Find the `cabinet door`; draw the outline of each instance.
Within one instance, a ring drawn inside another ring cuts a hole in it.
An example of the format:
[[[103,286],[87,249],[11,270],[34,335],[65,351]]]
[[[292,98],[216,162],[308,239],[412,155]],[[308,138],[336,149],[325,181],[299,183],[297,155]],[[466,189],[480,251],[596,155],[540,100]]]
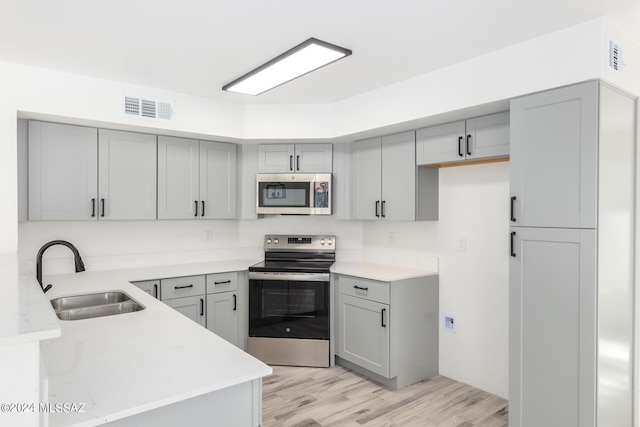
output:
[[[390,314],[388,305],[354,297],[349,295],[339,294],[338,300],[339,318],[338,327],[339,331],[338,356],[373,372],[388,378],[390,374],[390,365],[389,324]]]
[[[416,165],[424,165],[460,161],[465,159],[465,121],[459,121],[416,130]]]
[[[263,144],[258,146],[258,173],[294,173],[295,166],[294,164],[295,148],[294,144]]]
[[[596,228],[597,168],[597,157],[598,89],[597,82],[589,82],[517,98],[511,101],[511,154],[510,183],[513,200],[513,212],[512,225],[541,227]]]
[[[236,145],[232,144],[206,141],[200,141],[200,217],[207,219],[231,219],[236,217]]]
[[[134,285],[155,298],[160,299],[160,280],[152,280],[150,281],[146,281],[130,282]]]
[[[222,338],[239,347],[240,346],[239,337],[238,308],[238,298],[236,292],[225,292],[221,293],[207,295],[207,328]]]
[[[405,133],[382,137],[382,176],[381,205],[380,214],[383,219],[392,220],[415,220],[416,182],[415,143],[415,132],[406,132]]]
[[[96,219],[98,176],[98,156],[97,129],[85,127],[30,121],[28,135],[29,152],[28,156],[29,168],[29,220],[87,220]]]
[[[466,121],[466,130],[465,153],[466,159],[476,159],[496,157],[509,155],[509,112],[505,112],[496,114],[474,118]]]
[[[357,141],[352,144],[351,167],[351,213],[352,219],[380,219],[381,185],[381,160],[381,138],[373,138],[367,140]]]
[[[199,295],[201,296],[196,296],[172,299],[164,301],[165,303],[190,319],[203,326],[206,326],[206,304],[205,295]]]
[[[596,230],[512,227],[513,253],[510,261],[509,324],[509,426],[595,427],[596,282]]]
[[[200,210],[199,177],[199,168],[200,144],[198,140],[163,136],[158,136],[158,219],[192,219],[198,217]]]
[[[333,147],[330,143],[323,144],[317,143],[311,143],[309,144],[295,144],[295,172],[308,173],[332,173]]]
[[[99,129],[99,177],[100,219],[119,220],[156,219],[156,196],[157,190],[156,179],[157,161],[156,154],[157,150],[156,135]]]

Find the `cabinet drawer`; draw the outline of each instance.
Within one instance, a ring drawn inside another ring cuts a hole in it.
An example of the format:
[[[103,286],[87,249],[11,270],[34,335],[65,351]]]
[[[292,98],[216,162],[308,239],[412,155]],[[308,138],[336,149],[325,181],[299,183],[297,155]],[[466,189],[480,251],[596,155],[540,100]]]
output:
[[[201,275],[197,276],[191,276],[167,279],[161,279],[161,292],[162,300],[191,296],[202,295],[205,293],[205,275]]]
[[[237,278],[238,276],[237,272],[231,272],[229,273],[223,273],[211,274],[206,276],[207,290],[207,294],[219,293],[229,291],[236,291],[238,288]]]
[[[342,294],[349,295],[386,304],[389,304],[390,298],[389,283],[350,276],[339,275],[339,292]]]

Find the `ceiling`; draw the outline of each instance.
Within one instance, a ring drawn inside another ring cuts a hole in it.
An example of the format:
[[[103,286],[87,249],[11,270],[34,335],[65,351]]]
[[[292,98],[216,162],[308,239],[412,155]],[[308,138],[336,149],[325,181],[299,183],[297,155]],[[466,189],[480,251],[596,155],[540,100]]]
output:
[[[2,0],[0,19],[0,61],[26,64],[243,104],[262,103],[331,103],[535,37],[602,16],[608,16],[635,40],[640,40],[640,0],[462,0],[443,1],[425,0],[161,0]],[[256,97],[222,92],[222,86],[310,37],[314,37],[353,50],[352,56]]]

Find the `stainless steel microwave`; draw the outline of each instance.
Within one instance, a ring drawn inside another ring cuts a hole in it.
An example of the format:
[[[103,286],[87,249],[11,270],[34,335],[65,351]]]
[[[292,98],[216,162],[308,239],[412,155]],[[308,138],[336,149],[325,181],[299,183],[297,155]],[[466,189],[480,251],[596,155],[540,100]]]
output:
[[[286,214],[309,215],[332,215],[331,191],[332,175],[327,173],[317,174],[297,174],[257,174],[257,196],[256,213],[261,214]]]

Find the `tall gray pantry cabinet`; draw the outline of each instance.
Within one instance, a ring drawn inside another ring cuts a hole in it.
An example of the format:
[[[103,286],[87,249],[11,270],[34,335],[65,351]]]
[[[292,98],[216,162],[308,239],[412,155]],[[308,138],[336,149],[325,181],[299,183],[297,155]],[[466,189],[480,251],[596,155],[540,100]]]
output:
[[[632,425],[633,299],[635,140],[636,100],[603,82],[592,81],[517,98],[511,101],[511,219],[509,371],[509,425],[513,427],[624,427]]]

